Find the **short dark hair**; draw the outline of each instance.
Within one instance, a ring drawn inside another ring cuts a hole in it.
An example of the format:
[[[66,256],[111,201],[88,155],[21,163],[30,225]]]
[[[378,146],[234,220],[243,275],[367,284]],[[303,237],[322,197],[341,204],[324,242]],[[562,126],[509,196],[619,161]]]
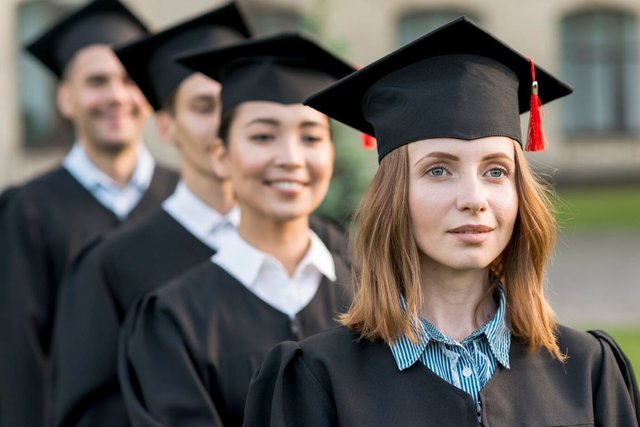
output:
[[[178,89],[177,88],[171,92],[167,97],[163,103],[161,109],[162,110],[172,115],[175,115],[175,111],[177,95]]]
[[[218,134],[222,141],[224,146],[228,146],[228,139],[230,131],[231,125],[235,116],[237,107],[233,107],[222,111],[219,129]]]

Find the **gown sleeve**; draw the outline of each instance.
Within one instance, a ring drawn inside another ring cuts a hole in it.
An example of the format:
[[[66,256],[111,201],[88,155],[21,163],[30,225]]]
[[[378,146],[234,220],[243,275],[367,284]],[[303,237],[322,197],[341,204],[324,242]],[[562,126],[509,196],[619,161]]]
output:
[[[205,368],[198,362],[196,353],[187,342],[187,333],[181,324],[179,317],[169,305],[160,300],[156,294],[150,294],[142,303],[138,303],[128,315],[121,332],[118,360],[118,373],[125,404],[133,426],[166,426],[209,427],[222,425],[219,414],[203,381]]]
[[[300,426],[315,426],[320,427],[337,425],[335,406],[328,390],[328,385],[320,381],[305,362],[303,358],[303,351],[296,342],[285,342],[276,346],[267,356],[258,372],[254,375],[249,388],[245,410],[244,426],[248,427],[269,426],[287,427]]]
[[[96,426],[122,425],[126,420],[126,414],[119,398],[116,369],[117,365],[117,351],[120,323],[116,306],[112,296],[99,254],[95,248],[77,264],[62,286],[59,297],[57,310],[58,316],[54,326],[51,360],[51,396],[53,425]]]
[[[45,378],[46,360],[48,356],[51,318],[55,293],[50,253],[47,247],[41,228],[40,212],[33,206],[23,201],[20,195],[14,195],[2,209],[2,221],[0,258],[0,343],[5,343],[0,350],[0,400],[0,413],[4,422],[8,425],[37,425],[43,423],[45,400],[44,382]]]
[[[601,373],[597,386],[596,395],[594,405],[597,425],[611,425],[640,426],[640,397],[634,372],[631,363],[613,338],[603,331],[588,331],[593,335],[598,338],[603,350]]]

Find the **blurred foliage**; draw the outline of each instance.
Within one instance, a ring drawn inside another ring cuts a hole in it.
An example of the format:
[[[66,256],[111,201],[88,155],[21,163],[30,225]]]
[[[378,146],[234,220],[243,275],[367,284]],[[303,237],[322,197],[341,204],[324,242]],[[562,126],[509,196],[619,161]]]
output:
[[[638,187],[591,187],[558,189],[559,201],[557,208],[557,219],[562,230],[596,230],[640,228],[640,186]]]
[[[330,217],[347,226],[363,192],[377,168],[377,155],[375,150],[367,150],[362,147],[360,134],[342,124],[333,121],[332,126],[333,139],[336,149],[336,158],[333,179],[327,196],[318,211],[319,214]],[[344,59],[349,58],[348,45],[342,40],[327,38],[325,29],[330,6],[328,0],[315,0],[309,12],[303,18],[301,30],[318,38],[325,48],[337,56]]]
[[[334,121],[332,128],[334,144],[336,149],[336,159],[333,178],[328,194],[318,211],[322,215],[328,216],[347,226],[364,190],[370,181],[377,168],[377,154],[375,150],[363,149],[359,134],[346,126]]]

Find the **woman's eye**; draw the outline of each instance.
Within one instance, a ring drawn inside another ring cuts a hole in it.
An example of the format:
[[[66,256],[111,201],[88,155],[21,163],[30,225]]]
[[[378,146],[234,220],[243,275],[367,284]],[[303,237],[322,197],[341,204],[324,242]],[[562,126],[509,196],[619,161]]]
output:
[[[272,134],[262,133],[258,134],[255,134],[250,137],[250,140],[257,142],[266,142],[271,140],[274,138]]]
[[[307,135],[302,137],[303,142],[308,143],[313,143],[318,142],[323,138],[316,136],[311,135]]]
[[[440,177],[445,175],[447,171],[446,170],[445,168],[441,167],[432,167],[434,168],[430,168],[426,173],[427,175],[435,177]]]
[[[491,168],[487,173],[489,177],[494,178],[501,178],[508,175],[508,173],[505,169],[501,168]]]

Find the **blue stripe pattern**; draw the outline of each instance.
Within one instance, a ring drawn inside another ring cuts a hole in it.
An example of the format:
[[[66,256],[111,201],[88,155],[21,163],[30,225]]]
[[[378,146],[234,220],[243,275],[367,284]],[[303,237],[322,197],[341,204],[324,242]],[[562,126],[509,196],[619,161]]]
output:
[[[481,327],[459,343],[446,336],[425,319],[421,318],[421,325],[418,344],[414,344],[404,335],[390,346],[394,358],[399,369],[404,370],[419,361],[444,380],[470,394],[477,404],[479,391],[488,383],[499,364],[509,370],[509,352],[511,340],[511,333],[506,324],[505,319],[506,302],[503,287],[498,285],[497,292],[499,297],[498,309],[492,320]]]

